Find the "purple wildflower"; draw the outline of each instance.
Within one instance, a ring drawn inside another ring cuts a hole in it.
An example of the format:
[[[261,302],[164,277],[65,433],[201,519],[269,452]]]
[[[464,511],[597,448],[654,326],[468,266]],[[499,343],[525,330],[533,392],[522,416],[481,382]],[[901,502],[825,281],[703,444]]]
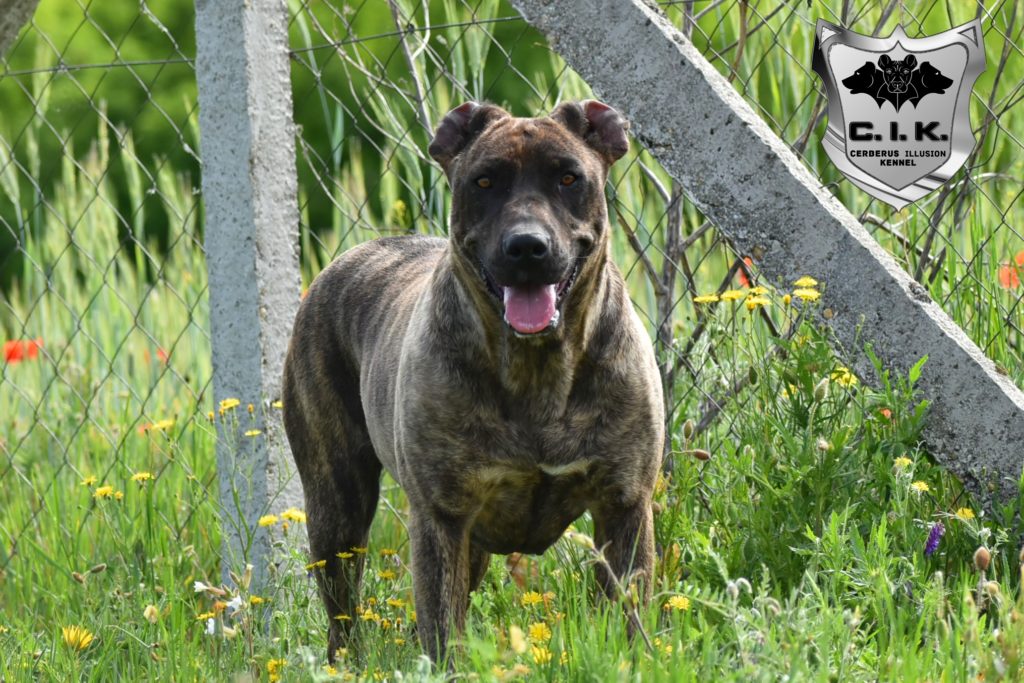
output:
[[[937,549],[941,539],[945,532],[944,526],[941,522],[937,522],[932,525],[925,545],[924,554],[927,557],[933,554]]]

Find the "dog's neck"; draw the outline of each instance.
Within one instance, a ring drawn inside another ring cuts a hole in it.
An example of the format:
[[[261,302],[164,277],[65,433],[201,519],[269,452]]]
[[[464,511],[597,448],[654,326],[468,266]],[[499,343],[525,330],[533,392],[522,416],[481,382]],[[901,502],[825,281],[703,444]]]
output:
[[[530,409],[538,412],[560,414],[565,406],[582,365],[595,351],[596,331],[603,306],[609,294],[608,244],[592,253],[564,303],[558,329],[546,334],[526,337],[517,335],[503,319],[490,294],[474,279],[479,277],[465,259],[453,253],[450,245],[430,284],[435,313],[453,345],[445,352],[457,355],[494,378],[511,399],[522,399],[531,403]]]

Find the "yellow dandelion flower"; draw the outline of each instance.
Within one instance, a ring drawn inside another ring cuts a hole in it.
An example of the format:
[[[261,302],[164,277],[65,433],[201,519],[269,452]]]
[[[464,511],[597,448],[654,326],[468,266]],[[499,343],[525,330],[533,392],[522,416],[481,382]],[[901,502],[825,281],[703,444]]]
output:
[[[150,604],[145,607],[143,613],[143,617],[151,624],[156,624],[159,619],[159,612],[155,605]]]
[[[254,406],[252,403],[248,403],[250,404],[247,404],[247,411],[251,416],[254,412]]]
[[[258,436],[262,434],[262,430],[256,429],[251,429],[244,432],[244,436],[249,437],[254,437]]]
[[[521,606],[526,607],[543,603],[544,597],[540,593],[533,591],[528,591],[521,596]]]
[[[954,513],[955,517],[963,521],[969,521],[975,519],[975,514],[971,508],[963,507],[957,509]]]
[[[323,672],[330,676],[334,676],[338,675],[338,670],[334,667],[329,664],[325,664],[323,668]]]
[[[914,462],[909,458],[904,456],[900,456],[895,459],[893,463],[895,467],[902,469],[910,466]]]
[[[365,554],[367,551],[367,547],[352,547],[351,546],[350,551],[356,554]]]
[[[393,643],[397,646],[401,646],[405,644],[405,639],[401,638],[394,638]]]
[[[785,306],[789,306],[791,303],[792,297],[791,295],[787,293],[787,294],[783,295],[782,299],[783,303]]]
[[[94,475],[89,475],[84,478],[81,482],[81,486],[91,487],[97,483],[97,477]]]
[[[70,648],[76,651],[84,651],[94,640],[94,635],[89,631],[83,627],[75,625],[62,627],[62,634],[63,642]]]
[[[271,403],[271,407],[272,407],[276,409],[282,409],[283,407],[283,402],[280,400],[276,400]]]
[[[399,598],[389,598],[386,600],[386,604],[392,607],[397,609],[401,609],[405,607],[406,603],[405,601]]]
[[[305,566],[306,570],[311,571],[314,569],[323,569],[326,565],[326,560],[320,560],[309,563]]]
[[[208,421],[213,422],[215,419],[215,415],[214,411],[210,410],[212,411],[208,411],[207,416]]]
[[[209,619],[215,618],[216,614],[214,611],[209,611],[207,612],[201,613],[195,616],[197,621],[205,621]]]
[[[758,286],[753,287],[748,290],[748,296],[753,297],[762,296],[768,293],[768,288],[759,284]]]
[[[690,609],[690,601],[687,597],[679,595],[671,596],[663,608],[664,610],[687,611]]]
[[[148,427],[148,431],[165,431],[173,426],[175,421],[172,417],[167,419],[160,420],[152,424]]]
[[[368,609],[364,610],[360,616],[361,620],[366,621],[372,621],[379,622],[381,619],[380,615],[372,610]]]
[[[336,556],[341,559],[349,559],[351,558],[355,555],[351,552],[342,551],[337,553],[336,552]]]
[[[334,617],[335,620],[342,621],[350,621],[352,620],[350,615],[344,614],[339,614]]]
[[[930,492],[930,487],[926,482],[918,480],[919,481],[915,481],[911,484],[911,488],[920,493]]]
[[[222,414],[226,411],[231,410],[235,408],[240,405],[240,400],[236,398],[227,398],[219,402],[219,409]]]
[[[552,659],[553,655],[551,651],[545,647],[531,646],[530,650],[533,661],[539,665],[549,663]]]
[[[278,517],[272,514],[268,514],[260,517],[257,524],[261,527],[265,527],[272,526],[278,522]]]
[[[397,555],[397,550],[390,548],[384,548],[379,551],[381,557],[388,557],[392,556]]]
[[[719,295],[721,300],[730,302],[738,300],[744,297],[744,292],[740,290],[727,290]]]
[[[96,488],[92,496],[97,499],[109,498],[113,497],[114,493],[114,487],[111,485],[106,485]]]
[[[745,304],[748,311],[753,311],[762,306],[768,306],[771,302],[767,297],[761,296],[752,296],[746,299]]]
[[[392,625],[391,619],[383,618],[380,622],[380,626],[382,630],[389,630]]]
[[[797,280],[793,283],[796,287],[801,288],[813,288],[818,286],[818,281],[813,278],[809,276],[804,276]]]
[[[858,379],[848,368],[841,366],[831,374],[831,379],[842,386],[849,388],[858,384]]]
[[[141,471],[143,472],[138,472],[132,475],[131,481],[138,482],[141,486],[146,482],[154,479],[153,473],[146,471]]]
[[[249,598],[249,602],[250,606],[255,606],[266,602],[265,598],[257,595],[251,595]]]
[[[817,290],[806,288],[800,288],[794,290],[792,294],[804,301],[815,301],[820,298],[820,294]]]
[[[698,304],[706,304],[715,303],[719,301],[719,296],[716,294],[705,294],[694,297],[693,301]]]
[[[371,606],[375,606],[379,603],[375,597],[371,597],[367,599],[367,604]]]
[[[395,579],[397,575],[396,575],[395,571],[388,569],[378,571],[378,577],[383,580],[391,580]]]
[[[292,506],[280,514],[281,517],[286,520],[299,523],[305,523],[307,520],[306,513]]]
[[[282,658],[280,659],[272,659],[267,662],[268,681],[271,683],[281,680],[281,671],[287,664],[287,660]]]
[[[563,665],[567,664],[569,660],[569,655],[567,650],[561,650],[559,661],[560,664]]]
[[[544,622],[538,622],[528,626],[528,635],[530,640],[536,643],[544,643],[551,639],[552,636],[552,632],[549,626]]]
[[[121,491],[115,491],[113,494],[113,498],[118,501],[123,500],[125,494]]]

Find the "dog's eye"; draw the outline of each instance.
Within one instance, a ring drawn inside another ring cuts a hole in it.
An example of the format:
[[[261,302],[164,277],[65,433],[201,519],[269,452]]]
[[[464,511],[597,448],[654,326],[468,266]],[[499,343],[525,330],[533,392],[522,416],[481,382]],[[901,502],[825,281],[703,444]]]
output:
[[[577,175],[570,173],[565,173],[561,178],[561,185],[565,186],[569,186],[573,184],[577,179]]]
[[[486,176],[482,176],[476,180],[477,186],[484,189],[489,189],[492,185],[491,180]]]

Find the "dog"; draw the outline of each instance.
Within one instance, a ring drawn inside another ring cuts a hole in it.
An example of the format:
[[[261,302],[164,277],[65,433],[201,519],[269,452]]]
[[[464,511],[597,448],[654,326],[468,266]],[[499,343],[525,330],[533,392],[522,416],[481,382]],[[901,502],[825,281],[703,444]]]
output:
[[[880,86],[884,85],[882,74],[872,61],[866,61],[863,65],[857,68],[852,75],[841,81],[843,85],[849,89],[852,94],[867,94],[873,98],[880,107],[886,99],[877,95]]]
[[[915,94],[910,100],[915,107],[922,98],[929,94],[944,94],[949,87],[954,83],[953,79],[946,77],[928,61],[921,63],[919,68],[911,74],[911,87],[915,90]]]
[[[444,660],[449,635],[463,631],[470,592],[482,582],[491,553],[543,553],[587,510],[592,514],[596,540],[616,577],[636,580],[645,599],[650,597],[654,556],[652,496],[662,457],[665,429],[662,389],[650,338],[633,308],[622,276],[611,259],[608,215],[604,192],[609,167],[628,151],[627,123],[613,108],[596,101],[560,104],[547,118],[516,118],[495,105],[468,102],[449,112],[440,123],[428,151],[445,171],[452,193],[448,240],[423,236],[384,237],[352,248],[327,267],[312,284],[298,312],[282,378],[284,423],[305,494],[311,561],[325,563],[316,580],[329,617],[328,658],[349,641],[363,566],[361,555],[342,559],[353,546],[365,546],[377,503],[382,469],[400,483],[408,498],[411,567],[418,636],[425,651],[436,663]],[[599,583],[612,595],[614,577],[599,567]]]

